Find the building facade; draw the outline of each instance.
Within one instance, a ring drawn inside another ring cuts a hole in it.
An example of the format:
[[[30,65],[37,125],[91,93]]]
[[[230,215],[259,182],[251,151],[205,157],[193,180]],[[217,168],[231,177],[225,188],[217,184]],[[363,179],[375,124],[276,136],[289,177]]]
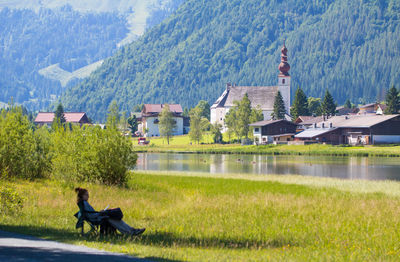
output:
[[[138,128],[138,129],[144,136],[149,137],[160,136],[159,127],[159,117],[161,112],[165,105],[163,104],[145,104],[141,113],[141,123]],[[176,124],[176,126],[173,131],[173,135],[183,135],[185,130],[184,129],[184,122],[183,111],[181,105],[177,104],[169,104],[169,108],[173,115],[173,118]]]
[[[281,142],[287,142],[293,140],[296,132],[297,124],[293,123],[293,122],[281,119],[282,120],[267,120],[256,122],[249,125],[253,127],[254,144],[258,145],[259,144],[267,144]]]
[[[273,109],[275,97],[278,91],[281,93],[287,114],[289,114],[291,100],[291,89],[290,91],[291,78],[289,74],[290,66],[288,63],[287,53],[288,51],[284,43],[284,45],[281,50],[281,63],[279,64],[278,85],[276,86],[238,86],[228,83],[225,90],[222,94],[211,107],[211,123],[218,123],[222,125],[224,130],[226,130],[225,121],[225,116],[234,105],[234,101],[240,101],[247,92],[252,108],[256,108],[259,107],[262,111],[265,120],[270,120]]]
[[[307,129],[302,132],[295,135],[295,140],[304,141],[313,141],[318,143],[337,144],[345,144],[356,145],[361,144],[365,145],[372,144],[383,144],[400,143],[400,115],[349,115],[347,116],[335,116],[324,121],[318,123],[311,128]]]

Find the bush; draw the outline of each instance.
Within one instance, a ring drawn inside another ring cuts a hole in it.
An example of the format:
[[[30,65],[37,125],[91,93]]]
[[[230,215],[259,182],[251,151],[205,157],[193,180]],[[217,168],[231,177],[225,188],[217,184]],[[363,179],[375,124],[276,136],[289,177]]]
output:
[[[20,212],[23,206],[23,199],[17,192],[14,188],[2,186],[1,188],[0,186],[0,214],[3,215],[11,215],[16,214]]]
[[[86,127],[73,126],[71,130],[61,127],[57,128],[52,135],[53,172],[55,179],[61,179],[65,181],[90,182],[95,182],[110,185],[123,185],[127,179],[127,173],[129,169],[133,169],[136,164],[137,156],[133,151],[131,140],[121,135],[116,129],[109,129],[103,130],[97,127],[86,126]]]
[[[34,135],[33,127],[25,115],[23,115],[21,107],[13,107],[9,110],[3,109],[0,114],[0,173],[3,178],[21,178],[32,179],[45,176],[50,169],[50,163],[48,155],[48,147],[44,145],[49,141],[40,133]]]

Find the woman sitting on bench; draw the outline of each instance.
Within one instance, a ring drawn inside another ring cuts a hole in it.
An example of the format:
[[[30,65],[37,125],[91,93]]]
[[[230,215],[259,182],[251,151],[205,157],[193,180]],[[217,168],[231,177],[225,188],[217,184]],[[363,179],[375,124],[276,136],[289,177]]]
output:
[[[85,212],[86,210],[88,219],[93,222],[99,222],[103,219],[107,219],[110,224],[119,231],[124,234],[134,236],[142,234],[145,230],[145,228],[137,229],[134,228],[125,223],[122,219],[117,219],[109,217],[106,211],[96,212],[93,208],[88,202],[89,196],[88,190],[79,187],[74,189],[77,194],[77,200],[78,206],[82,201],[84,210]],[[122,217],[122,212],[121,215]]]

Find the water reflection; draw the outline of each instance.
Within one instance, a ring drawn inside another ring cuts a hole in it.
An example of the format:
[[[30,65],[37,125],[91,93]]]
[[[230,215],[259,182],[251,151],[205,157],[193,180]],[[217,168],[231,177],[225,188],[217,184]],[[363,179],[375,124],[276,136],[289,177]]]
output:
[[[383,180],[387,179],[392,180],[400,180],[400,158],[378,158],[356,157],[306,156],[276,156],[254,155],[214,154],[191,154],[169,153],[140,153],[136,170],[143,170],[180,171],[196,172],[219,173],[273,174],[295,174],[313,176],[331,177],[351,179]]]

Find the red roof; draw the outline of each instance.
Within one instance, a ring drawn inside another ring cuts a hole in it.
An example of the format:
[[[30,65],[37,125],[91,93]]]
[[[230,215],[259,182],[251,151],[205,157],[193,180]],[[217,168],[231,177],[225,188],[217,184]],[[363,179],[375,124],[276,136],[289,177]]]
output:
[[[163,104],[145,104],[143,110],[144,113],[161,113],[164,106]],[[178,113],[184,113],[180,104],[169,104],[169,108],[171,112]]]
[[[87,113],[81,112],[67,112],[63,114],[67,122],[78,123],[85,118],[86,114]],[[54,119],[54,113],[52,112],[39,112],[34,122],[37,123],[52,123]]]

